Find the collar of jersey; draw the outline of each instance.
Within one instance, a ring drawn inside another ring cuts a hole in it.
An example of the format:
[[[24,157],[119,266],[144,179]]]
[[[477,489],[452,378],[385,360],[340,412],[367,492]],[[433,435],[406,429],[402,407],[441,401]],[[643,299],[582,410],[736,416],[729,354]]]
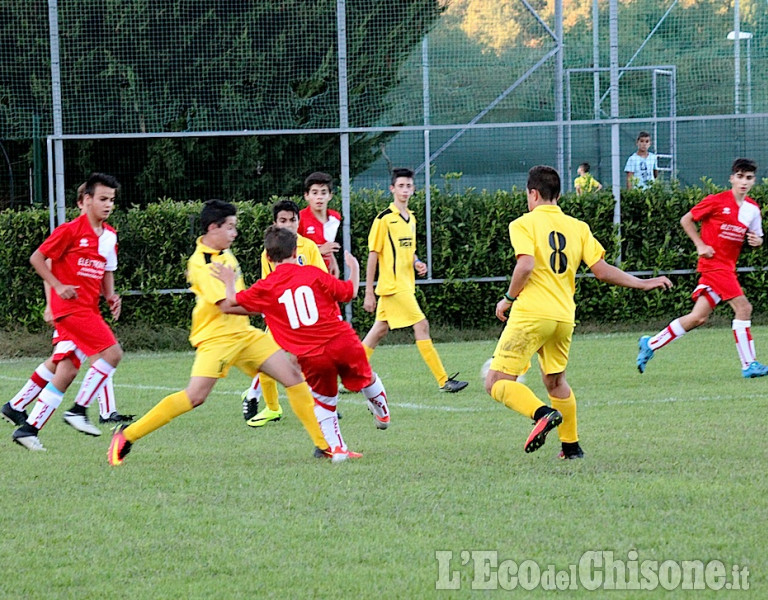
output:
[[[534,211],[538,210],[542,210],[546,212],[562,212],[562,210],[559,205],[554,204],[556,205],[539,205],[534,208]]]
[[[399,216],[399,217],[404,219],[404,218],[400,212],[400,210],[394,201],[390,203],[389,208],[393,211],[394,215]],[[407,207],[407,212],[409,216],[413,215],[412,211],[408,208]]]
[[[215,255],[219,255],[225,252],[227,250],[217,250],[209,247],[202,243],[202,236],[197,238],[197,246],[201,248],[204,252]]]

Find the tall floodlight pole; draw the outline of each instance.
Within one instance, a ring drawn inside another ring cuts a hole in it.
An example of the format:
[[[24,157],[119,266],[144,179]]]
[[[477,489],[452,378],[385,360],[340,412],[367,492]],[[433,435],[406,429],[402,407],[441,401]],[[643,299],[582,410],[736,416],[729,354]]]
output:
[[[57,0],[48,0],[49,16],[52,97],[53,131],[55,136],[61,136],[63,132],[63,118],[61,88],[60,56],[59,47],[58,8]],[[65,210],[65,194],[63,148],[63,142],[60,138],[53,141],[55,182],[55,200],[58,224],[64,223],[66,219]],[[49,194],[53,194],[54,190],[49,190]]]
[[[564,65],[563,20],[562,0],[555,0],[555,34],[558,50],[555,62],[555,108],[556,118],[558,122],[557,131],[557,166],[559,173],[565,174],[564,153],[564,124],[563,126],[564,112],[563,94],[564,88],[563,81]]]
[[[600,63],[599,23],[599,0],[593,0],[592,12],[593,42],[593,94],[594,120],[600,119],[600,105],[601,101],[600,94],[600,74],[598,70]]]
[[[752,32],[739,31],[738,33],[734,30],[727,34],[727,39],[734,42],[736,47],[740,46],[740,40],[746,40],[746,64],[747,86],[747,113],[752,113],[752,80],[751,57],[751,40],[753,36]],[[735,60],[734,71],[735,69],[734,80],[734,91],[735,105],[734,109],[737,114],[740,112],[740,72],[736,71],[736,66],[741,64]],[[736,49],[734,52],[736,57],[737,52]]]
[[[609,11],[610,59],[610,116],[612,121],[611,129],[612,190],[615,201],[613,222],[619,239],[619,245],[615,264],[620,265],[622,260],[621,245],[621,194],[622,180],[620,146],[620,127],[618,122],[619,114],[619,66],[618,43],[618,0],[610,0]]]
[[[337,44],[339,84],[339,126],[342,130],[349,127],[348,85],[347,58],[346,0],[337,0],[336,6],[337,16]],[[342,200],[342,239],[343,247],[351,252],[351,243],[350,218],[351,214],[350,199],[351,195],[350,180],[349,133],[343,131],[340,135],[340,180]],[[348,303],[345,308],[345,316],[349,322],[352,318],[352,304]],[[349,277],[349,268],[344,264],[345,279]]]
[[[735,114],[740,114],[740,77],[741,73],[740,60],[740,42],[741,38],[740,31],[740,5],[739,0],[734,0],[734,26],[733,30],[734,50],[734,110]]]

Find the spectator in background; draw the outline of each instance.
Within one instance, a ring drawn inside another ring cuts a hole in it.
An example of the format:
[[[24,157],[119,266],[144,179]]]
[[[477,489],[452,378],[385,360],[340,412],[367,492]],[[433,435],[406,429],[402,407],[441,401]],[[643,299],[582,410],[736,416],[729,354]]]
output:
[[[647,187],[653,183],[658,176],[658,166],[656,154],[649,151],[651,144],[651,137],[649,133],[645,131],[641,131],[636,139],[637,151],[630,156],[625,166],[626,180],[627,189],[631,189],[635,187],[642,189]]]
[[[574,181],[574,184],[577,195],[598,191],[599,191],[603,188],[602,184],[593,177],[590,172],[590,164],[585,162],[585,163],[580,164],[577,170],[578,176]]]

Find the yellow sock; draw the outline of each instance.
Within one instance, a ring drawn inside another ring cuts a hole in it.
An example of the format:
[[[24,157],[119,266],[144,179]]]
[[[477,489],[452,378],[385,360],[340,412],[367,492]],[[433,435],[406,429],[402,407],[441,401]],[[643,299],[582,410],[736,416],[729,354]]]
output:
[[[495,382],[491,391],[491,396],[497,401],[527,417],[532,418],[537,409],[545,405],[527,386],[516,381],[505,379],[500,379]]]
[[[370,363],[370,361],[371,357],[374,351],[374,349],[364,344],[363,345],[363,346],[366,356]]]
[[[311,438],[316,447],[323,449],[330,447],[324,437],[315,415],[314,408],[314,400],[311,394],[310,389],[306,382],[304,382],[286,388],[286,393],[292,409],[294,413],[299,419]]]
[[[444,385],[448,378],[447,374],[431,339],[425,340],[416,340],[417,347],[424,361],[427,365],[441,388]]]
[[[185,391],[183,390],[165,397],[140,419],[125,429],[123,433],[126,439],[130,442],[134,442],[165,425],[173,419],[178,416],[193,409],[193,407]]]
[[[573,443],[578,442],[577,423],[577,413],[576,400],[572,390],[569,398],[565,399],[549,396],[552,408],[558,410],[563,416],[562,424],[558,428],[558,432],[561,442],[568,443]]]
[[[267,407],[273,411],[279,412],[280,410],[279,398],[277,386],[277,382],[272,378],[264,373],[260,373],[260,382],[262,390],[262,395]]]

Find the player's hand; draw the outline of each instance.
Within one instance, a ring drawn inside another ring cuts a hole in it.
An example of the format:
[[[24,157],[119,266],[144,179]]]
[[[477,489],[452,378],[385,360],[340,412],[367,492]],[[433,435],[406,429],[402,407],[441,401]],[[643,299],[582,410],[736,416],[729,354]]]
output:
[[[698,256],[706,258],[711,258],[714,256],[715,252],[711,246],[705,244],[697,248],[697,252]]]
[[[661,289],[668,290],[672,288],[673,286],[672,282],[665,276],[658,276],[660,277],[651,278],[643,280],[645,284],[643,289],[647,291],[655,289]]]
[[[117,294],[113,294],[110,298],[106,299],[109,306],[110,312],[114,320],[118,320],[121,313],[121,297]]]
[[[426,275],[427,271],[427,265],[423,262],[420,260],[416,260],[414,263],[414,267],[418,275],[422,276]]]
[[[363,307],[364,307],[364,310],[370,313],[374,313],[376,309],[376,299],[375,294],[371,291],[366,291]]]
[[[54,290],[61,299],[66,300],[77,299],[77,289],[81,286],[76,286],[64,284],[61,283],[54,287]]]
[[[326,242],[318,246],[321,254],[325,256],[336,252],[341,248],[340,244],[334,241]]]
[[[345,264],[351,269],[359,268],[359,263],[355,257],[349,252],[345,250],[344,255]]]
[[[751,231],[747,232],[747,241],[750,246],[754,247],[758,247],[762,245],[763,241],[763,237],[762,237]]]
[[[213,276],[226,284],[230,282],[234,283],[236,280],[237,274],[231,267],[213,261],[210,265],[210,271]]]
[[[506,312],[513,304],[504,298],[502,298],[496,305],[495,313],[498,319],[502,321],[502,322],[506,322],[508,318]]]

